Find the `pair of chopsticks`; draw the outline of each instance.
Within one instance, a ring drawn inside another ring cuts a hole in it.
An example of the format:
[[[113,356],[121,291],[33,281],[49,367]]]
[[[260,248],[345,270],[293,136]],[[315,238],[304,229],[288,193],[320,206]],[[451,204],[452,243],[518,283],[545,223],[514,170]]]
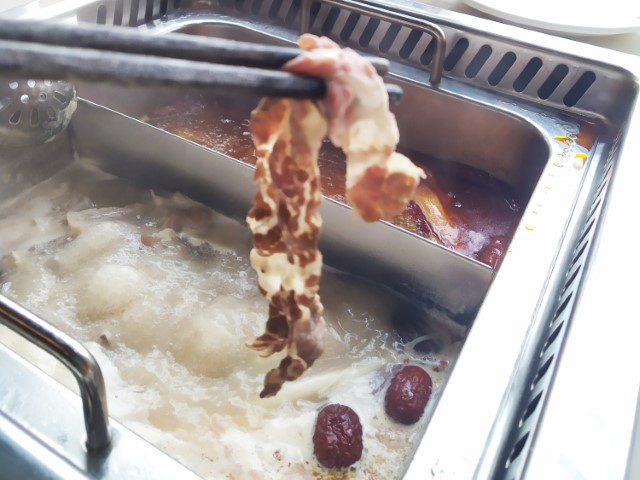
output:
[[[0,73],[26,77],[66,80],[108,80],[120,83],[138,83],[205,88],[215,92],[252,94],[262,96],[316,99],[325,98],[326,84],[320,79],[279,71],[284,64],[301,53],[300,49],[179,34],[151,35],[131,28],[78,25],[71,26],[60,24],[11,20],[0,20]],[[367,57],[382,76],[388,72],[389,64],[384,58]],[[403,92],[399,86],[388,84],[387,89],[391,103],[398,102]]]

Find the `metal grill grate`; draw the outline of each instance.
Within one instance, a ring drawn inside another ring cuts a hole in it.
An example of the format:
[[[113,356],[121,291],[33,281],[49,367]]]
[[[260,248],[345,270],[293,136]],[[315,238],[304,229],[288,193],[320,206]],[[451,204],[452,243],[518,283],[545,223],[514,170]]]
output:
[[[457,30],[443,27],[448,43],[444,69],[448,76],[477,84],[485,88],[496,87],[504,91],[533,98],[537,101],[550,101],[573,107],[587,92],[596,79],[595,73],[575,64],[570,71],[566,64],[559,64],[550,59],[527,55],[524,51],[517,54],[511,51],[504,51],[504,46],[468,36]],[[310,31],[328,36],[357,49],[384,56],[397,62],[427,71],[433,58],[434,40],[429,34],[400,25],[357,14],[318,2],[312,2],[311,6]],[[285,19],[289,8],[300,8],[299,0],[285,0],[282,4],[277,19]],[[289,23],[284,26],[295,28],[295,24]]]
[[[508,45],[476,35],[472,36],[453,28],[443,26],[447,41],[445,68],[446,76],[487,88],[545,103],[552,103],[562,108],[575,107],[599,78],[588,66],[579,64],[569,65],[552,57],[544,57],[525,50],[513,52]],[[424,71],[432,66],[435,42],[428,33],[396,23],[382,20],[320,1],[311,1],[309,5],[309,30],[314,33],[325,35],[358,50],[383,56],[393,61]],[[137,26],[156,20],[182,7],[224,11],[235,16],[242,16],[298,31],[300,25],[303,0],[221,0],[217,2],[206,0],[100,0],[85,8],[79,19],[99,24]]]
[[[101,0],[87,6],[79,12],[78,17],[82,21],[105,25],[128,26],[135,27],[150,22],[176,10],[180,7],[181,0]]]
[[[539,423],[545,399],[551,386],[553,375],[564,341],[576,298],[576,293],[579,288],[584,271],[584,267],[594,237],[596,223],[602,212],[603,203],[612,175],[614,156],[612,151],[602,169],[601,179],[595,191],[592,204],[587,214],[584,226],[574,248],[557,303],[555,310],[547,326],[539,352],[538,368],[530,385],[527,400],[524,401],[518,416],[518,420],[512,435],[511,447],[506,452],[506,459],[499,469],[496,477],[511,480],[522,478],[525,470],[527,455],[532,445],[532,441]]]
[[[579,76],[569,74],[567,65],[543,65],[543,61],[536,57],[527,59],[510,51],[504,52],[488,43],[473,42],[458,31],[444,28],[449,42],[444,71],[449,72],[449,76],[467,80],[476,80],[485,87],[491,86],[535,96],[540,100],[549,100],[556,91],[561,95],[558,99],[566,106],[574,106],[596,79],[594,72],[586,71]],[[310,8],[310,31],[329,36],[356,49],[382,55],[396,61],[423,70],[430,66],[435,45],[432,37],[427,33],[345,10],[318,2],[312,2]],[[272,22],[281,23],[288,28],[297,28],[300,0],[277,0],[277,14],[273,13],[268,17]],[[223,4],[225,8],[231,8],[235,13],[261,15],[238,7],[238,3],[225,0]],[[530,92],[524,89],[534,81],[545,86]],[[559,75],[566,68],[564,75]],[[264,0],[265,3],[276,3]]]

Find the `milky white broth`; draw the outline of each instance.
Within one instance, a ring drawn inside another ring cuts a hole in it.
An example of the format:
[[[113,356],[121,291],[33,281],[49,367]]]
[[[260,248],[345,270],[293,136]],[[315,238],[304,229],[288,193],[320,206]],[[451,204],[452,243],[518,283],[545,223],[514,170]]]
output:
[[[258,398],[265,372],[278,364],[281,355],[263,359],[244,345],[263,331],[268,305],[258,292],[256,277],[249,263],[250,236],[247,228],[181,195],[162,195],[139,189],[79,162],[0,206],[0,290],[84,343],[96,357],[105,375],[110,415],[205,478],[346,478],[389,479],[400,477],[429,413],[415,426],[403,426],[387,418],[383,408],[384,391],[393,366],[405,362],[419,362],[421,358],[405,351],[390,322],[404,301],[388,291],[343,274],[326,271],[320,288],[328,327],[324,356],[299,380],[286,384],[276,398]],[[321,468],[313,455],[312,435],[317,411],[325,404],[336,402],[348,405],[358,413],[364,430],[363,458],[351,469],[338,472]],[[47,356],[2,326],[0,341],[31,360],[53,377],[74,388],[67,371]],[[441,353],[428,356],[431,362],[452,358],[458,345],[445,341]],[[425,364],[434,381],[434,393],[442,387],[444,376]]]

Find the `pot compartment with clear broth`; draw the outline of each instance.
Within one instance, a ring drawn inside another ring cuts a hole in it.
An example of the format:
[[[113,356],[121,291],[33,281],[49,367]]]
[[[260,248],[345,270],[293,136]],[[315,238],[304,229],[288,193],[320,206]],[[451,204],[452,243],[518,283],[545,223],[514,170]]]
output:
[[[384,472],[385,478],[398,478],[432,411],[464,336],[432,320],[428,311],[385,287],[330,269],[325,270],[321,288],[328,326],[324,356],[299,380],[287,385],[274,399],[259,399],[264,372],[277,364],[278,358],[262,359],[244,345],[262,331],[267,310],[248,259],[251,240],[246,227],[179,193],[172,194],[142,188],[100,170],[85,161],[78,161],[0,205],[1,291],[84,343],[97,358],[105,375],[111,416],[206,478],[321,478],[329,472],[316,463],[311,442],[317,411],[328,402],[348,405],[357,412],[364,427],[364,455],[350,474],[354,478],[367,478],[374,472]],[[391,376],[402,364],[416,364],[428,371],[434,382],[434,394],[421,421],[409,427],[395,422],[385,414],[383,397]],[[22,339],[2,327],[0,341],[72,387],[66,371]]]

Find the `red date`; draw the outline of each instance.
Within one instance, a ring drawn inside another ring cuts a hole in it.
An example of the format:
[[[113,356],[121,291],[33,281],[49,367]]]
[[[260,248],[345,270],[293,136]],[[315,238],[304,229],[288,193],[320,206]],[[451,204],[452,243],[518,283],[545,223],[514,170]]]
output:
[[[385,395],[385,410],[388,415],[395,420],[400,423],[408,425],[417,422],[423,414],[426,405],[431,395],[432,389],[432,380],[428,373],[423,369],[417,366],[409,365],[398,371],[392,379]]]
[[[489,266],[494,269],[497,267],[503,255],[507,242],[504,237],[496,237],[478,253],[477,258],[479,261]]]
[[[358,416],[350,407],[339,404],[332,404],[323,408],[318,415],[313,438],[314,452],[320,464],[325,467],[330,468],[337,467],[341,468],[350,466],[361,458],[363,446],[362,439],[362,427]]]

